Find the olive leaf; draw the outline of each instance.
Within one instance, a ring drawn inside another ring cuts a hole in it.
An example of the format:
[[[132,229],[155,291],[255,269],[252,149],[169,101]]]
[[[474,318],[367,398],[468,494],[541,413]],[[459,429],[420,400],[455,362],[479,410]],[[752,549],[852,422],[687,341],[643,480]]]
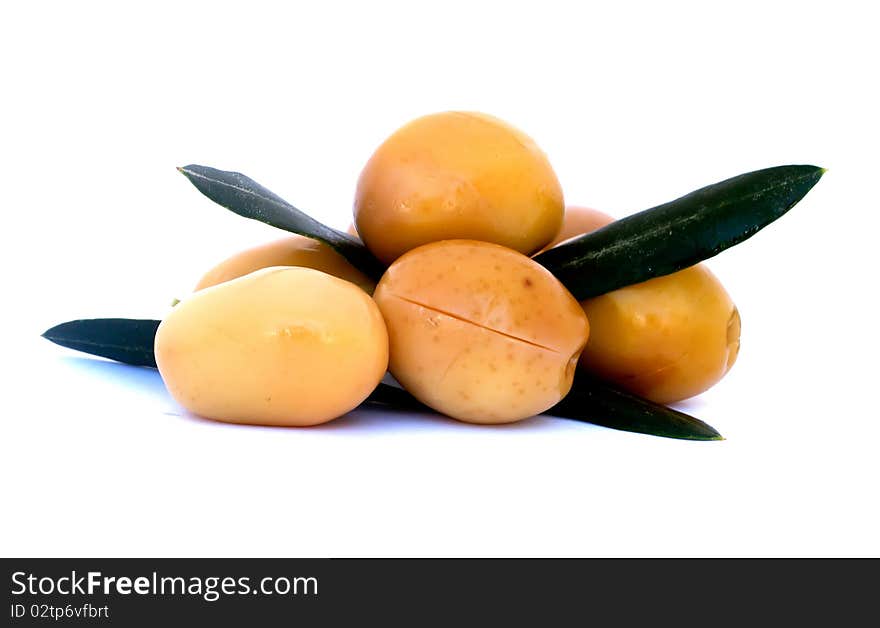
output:
[[[671,202],[626,217],[597,230],[567,241],[538,255],[534,259],[549,270],[580,300],[599,295],[689,267],[743,241],[783,215],[805,196],[824,174],[824,169],[809,165],[786,165],[746,173],[697,190]]]
[[[259,221],[281,229],[318,240],[330,246],[344,257],[354,266],[372,278],[378,280],[384,271],[384,267],[358,239],[321,223],[295,207],[272,192],[243,174],[193,164],[177,169],[203,194],[215,202],[241,216]]]
[[[691,416],[607,386],[597,380],[578,375],[569,395],[544,414],[600,425],[615,429],[673,438],[695,440],[721,440],[721,435],[710,426]],[[104,318],[74,320],[56,326],[46,331],[43,336],[56,344],[87,353],[134,365],[155,367],[154,339],[160,320]],[[417,411],[432,411],[401,388],[385,384],[380,384],[361,405]]]
[[[145,319],[103,318],[101,319],[82,319],[69,321],[55,326],[44,332],[42,336],[54,343],[67,348],[133,365],[156,367],[153,347],[155,335],[161,321]]]
[[[572,389],[566,397],[545,414],[583,421],[620,430],[678,439],[699,440],[723,440],[722,436],[713,427],[694,417],[619,389],[592,377],[578,372],[575,377]]]

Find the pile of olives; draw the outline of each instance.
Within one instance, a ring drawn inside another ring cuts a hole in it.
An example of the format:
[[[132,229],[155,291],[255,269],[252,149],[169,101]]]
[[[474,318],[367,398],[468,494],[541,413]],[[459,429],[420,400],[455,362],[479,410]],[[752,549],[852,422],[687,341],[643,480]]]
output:
[[[561,186],[547,158],[531,138],[496,118],[479,113],[447,112],[422,117],[397,130],[372,155],[358,180],[352,229],[374,256],[389,266],[377,284],[325,243],[295,235],[239,253],[210,270],[161,323],[155,337],[155,360],[169,391],[180,404],[196,414],[221,421],[302,427],[327,422],[359,406],[389,371],[408,392],[431,408],[462,421],[487,424],[518,421],[546,411],[568,394],[577,368],[655,402],[669,403],[697,395],[720,380],[737,359],[740,325],[738,311],[719,281],[702,264],[579,302],[549,271],[530,257],[571,237],[603,227],[614,219],[593,209],[565,206]]]

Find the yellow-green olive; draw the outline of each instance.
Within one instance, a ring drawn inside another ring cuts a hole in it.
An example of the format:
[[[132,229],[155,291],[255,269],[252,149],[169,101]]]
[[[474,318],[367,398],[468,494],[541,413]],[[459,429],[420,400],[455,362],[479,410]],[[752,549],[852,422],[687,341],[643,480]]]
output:
[[[160,373],[171,395],[183,406],[197,415],[226,422],[292,426],[305,426],[327,422],[355,408],[374,390],[386,371],[388,360],[388,338],[382,316],[371,297],[353,284],[313,269],[297,267],[276,267],[263,270],[196,292],[178,304],[160,325],[155,338],[155,356]]]
[[[240,277],[260,269],[276,266],[296,266],[310,268],[327,273],[358,285],[364,290],[371,293],[376,283],[353,266],[343,257],[329,246],[319,241],[299,235],[293,235],[242,251],[225,260],[210,270],[200,280],[194,290],[199,290]]]
[[[410,249],[433,241],[461,238],[497,243],[527,254],[537,251],[551,240],[561,225],[564,206],[561,186],[547,158],[530,137],[500,120],[484,114],[467,112],[443,112],[416,119],[395,132],[375,151],[360,175],[354,205],[356,230],[368,248],[381,260],[388,264]]]
[[[736,307],[718,279],[702,264],[678,272],[614,291],[581,303],[591,323],[591,335],[580,360],[581,367],[632,392],[659,403],[670,403],[697,395],[718,382],[734,364],[739,350],[740,318]]]
[[[454,418],[473,423],[505,423],[524,419],[549,409],[569,392],[578,357],[589,334],[589,323],[578,303],[551,273],[523,254],[494,244],[476,241],[454,240],[428,244],[408,252],[389,267],[373,295],[386,320],[389,334],[391,372],[412,395],[427,405]]]

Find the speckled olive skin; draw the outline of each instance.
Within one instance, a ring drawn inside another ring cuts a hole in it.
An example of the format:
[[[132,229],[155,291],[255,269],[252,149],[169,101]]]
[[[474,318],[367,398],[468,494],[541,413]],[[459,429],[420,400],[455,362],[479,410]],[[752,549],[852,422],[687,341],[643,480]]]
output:
[[[380,280],[374,295],[388,326],[390,347],[390,371],[410,393],[429,406],[459,420],[476,423],[503,423],[521,420],[549,409],[569,392],[577,360],[589,334],[589,323],[578,303],[548,271],[529,258],[511,249],[484,242],[456,240],[433,243],[414,249],[397,260]]]
[[[297,266],[315,269],[356,284],[369,293],[373,291],[376,283],[353,266],[343,257],[329,246],[316,240],[298,235],[292,235],[242,251],[223,261],[206,273],[197,284],[195,290],[199,290],[240,277],[261,269],[276,266]]]
[[[564,206],[561,186],[547,158],[530,137],[502,121],[482,113],[462,112],[443,112],[416,119],[395,132],[372,154],[359,179],[354,203],[354,216],[357,231],[366,245],[379,259],[388,264],[410,249],[434,241],[462,238],[497,243],[527,254],[537,251],[551,240],[561,225]]]
[[[176,306],[160,325],[155,338],[155,356],[160,373],[171,395],[183,406],[195,414],[220,421],[285,426],[306,426],[327,422],[357,407],[375,388],[387,370],[389,341],[381,314],[369,295],[353,284],[316,270],[298,267],[276,267],[263,270],[196,292]]]
[[[702,264],[678,272],[614,291],[581,303],[592,324],[592,334],[579,362],[583,368],[628,390],[658,403],[670,403],[694,396],[713,386],[730,370],[737,358],[740,342],[740,318],[736,307],[718,279]]]

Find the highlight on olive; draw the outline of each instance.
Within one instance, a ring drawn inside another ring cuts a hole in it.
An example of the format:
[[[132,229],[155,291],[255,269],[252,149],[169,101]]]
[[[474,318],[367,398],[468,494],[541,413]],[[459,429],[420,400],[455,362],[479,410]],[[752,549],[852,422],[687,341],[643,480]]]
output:
[[[483,113],[452,111],[424,116],[408,123],[389,137],[372,155],[360,175],[354,203],[355,227],[363,242],[379,259],[388,264],[410,249],[439,240],[470,239],[499,244],[526,254],[534,253],[551,241],[562,223],[564,204],[561,186],[546,156],[531,138],[503,121]]]

